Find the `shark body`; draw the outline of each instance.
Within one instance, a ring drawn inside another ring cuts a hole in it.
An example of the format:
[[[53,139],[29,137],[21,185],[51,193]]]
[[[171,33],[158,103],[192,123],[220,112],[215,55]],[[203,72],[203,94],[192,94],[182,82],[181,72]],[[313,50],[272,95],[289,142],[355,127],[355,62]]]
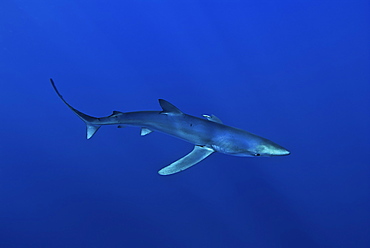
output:
[[[110,116],[98,118],[87,115],[74,108],[65,100],[56,87],[52,79],[50,79],[52,85],[57,94],[60,98],[81,120],[85,122],[87,129],[87,139],[90,139],[102,125],[135,126],[141,127],[141,136],[149,134],[153,131],[157,131],[179,138],[195,145],[193,150],[188,154],[182,158],[163,168],[157,172],[161,175],[170,175],[184,170],[198,163],[213,153],[216,152],[237,156],[253,157],[260,156],[276,156],[289,155],[290,153],[287,149],[267,139],[248,132],[241,129],[225,125],[220,119],[213,115],[203,115],[204,119],[185,114],[172,104],[165,100],[159,98],[159,103],[163,111],[150,111],[124,112],[114,111]]]

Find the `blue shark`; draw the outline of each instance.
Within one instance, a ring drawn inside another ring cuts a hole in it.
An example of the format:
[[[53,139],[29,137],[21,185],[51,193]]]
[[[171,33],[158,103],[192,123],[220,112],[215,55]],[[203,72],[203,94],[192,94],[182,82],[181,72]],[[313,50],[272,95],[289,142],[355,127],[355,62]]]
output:
[[[264,157],[289,155],[291,153],[287,149],[269,140],[238,128],[233,127],[223,124],[221,120],[214,115],[203,115],[204,118],[200,118],[190,115],[184,113],[172,104],[165,100],[159,98],[159,103],[162,109],[161,111],[148,111],[126,112],[113,111],[110,116],[97,118],[87,115],[74,108],[65,100],[56,87],[54,81],[50,79],[52,86],[59,97],[86,125],[86,129],[87,139],[90,139],[98,130],[103,125],[118,125],[118,127],[129,126],[136,126],[141,128],[141,135],[144,136],[156,131],[164,133],[194,144],[194,148],[190,153],[158,171],[159,175],[171,175],[182,171],[200,162],[212,154],[216,152],[230,155],[246,157]]]

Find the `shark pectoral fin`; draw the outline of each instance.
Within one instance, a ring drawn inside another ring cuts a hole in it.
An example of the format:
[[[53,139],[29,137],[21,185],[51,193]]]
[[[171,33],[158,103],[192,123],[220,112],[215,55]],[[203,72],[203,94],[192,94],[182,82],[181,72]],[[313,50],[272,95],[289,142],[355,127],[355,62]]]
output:
[[[166,167],[165,167],[157,172],[161,175],[170,175],[184,170],[198,163],[210,155],[214,152],[214,150],[208,147],[202,146],[195,146],[193,150],[188,154],[182,158],[173,163]]]

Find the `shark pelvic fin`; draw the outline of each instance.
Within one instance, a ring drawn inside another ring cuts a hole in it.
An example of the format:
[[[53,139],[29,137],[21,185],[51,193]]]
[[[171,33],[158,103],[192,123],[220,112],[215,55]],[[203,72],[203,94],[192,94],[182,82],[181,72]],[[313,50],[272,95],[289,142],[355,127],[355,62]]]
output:
[[[209,156],[210,155],[215,151],[211,148],[203,146],[198,146],[196,145],[192,151],[188,154],[182,158],[165,167],[157,172],[161,175],[169,175],[180,172],[198,163]]]
[[[153,131],[147,128],[143,127],[141,130],[141,136],[144,136],[151,133]]]
[[[175,106],[167,101],[163,99],[159,99],[159,103],[163,110],[161,113],[161,114],[174,115],[179,115],[184,113],[181,111]]]
[[[223,123],[219,118],[212,114],[213,115],[208,115],[204,114],[203,117],[204,117],[208,120],[214,122],[223,124],[221,123]]]

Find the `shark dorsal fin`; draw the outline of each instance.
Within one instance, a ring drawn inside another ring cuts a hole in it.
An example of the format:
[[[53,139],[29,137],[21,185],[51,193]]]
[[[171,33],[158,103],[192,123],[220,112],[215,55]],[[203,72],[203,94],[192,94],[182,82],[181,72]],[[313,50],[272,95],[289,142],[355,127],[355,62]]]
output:
[[[223,123],[219,118],[212,114],[213,115],[208,115],[204,114],[203,117],[204,117],[208,120],[214,122],[223,124],[221,123]]]
[[[163,99],[159,99],[159,103],[162,108],[163,109],[162,114],[172,115],[176,115],[183,114],[177,107],[167,101]]]
[[[122,114],[122,112],[118,111],[113,111],[113,113],[109,116],[108,117],[116,116],[117,115]]]

